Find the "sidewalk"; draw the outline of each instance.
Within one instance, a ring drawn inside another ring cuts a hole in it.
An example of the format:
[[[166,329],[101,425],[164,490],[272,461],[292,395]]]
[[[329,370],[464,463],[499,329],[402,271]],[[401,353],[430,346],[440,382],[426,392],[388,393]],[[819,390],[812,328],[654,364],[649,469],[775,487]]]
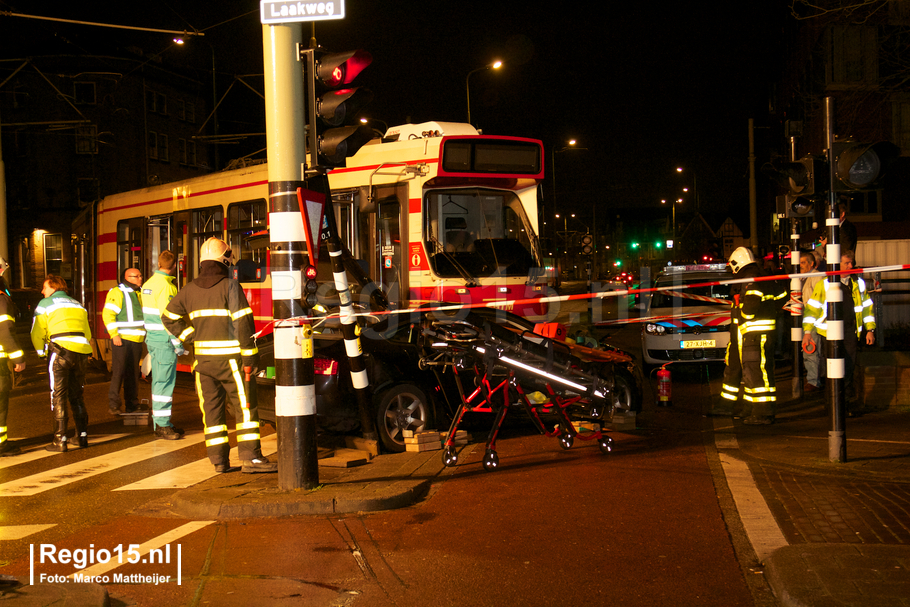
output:
[[[910,606],[910,412],[882,411],[846,420],[847,462],[830,462],[828,439],[831,422],[823,396],[793,398],[790,376],[779,373],[777,385],[780,404],[776,423],[771,426],[744,426],[734,421],[731,426],[739,450],[734,456],[745,460],[757,486],[789,544],[774,550],[764,563],[767,579],[781,605],[815,607],[859,607]]]

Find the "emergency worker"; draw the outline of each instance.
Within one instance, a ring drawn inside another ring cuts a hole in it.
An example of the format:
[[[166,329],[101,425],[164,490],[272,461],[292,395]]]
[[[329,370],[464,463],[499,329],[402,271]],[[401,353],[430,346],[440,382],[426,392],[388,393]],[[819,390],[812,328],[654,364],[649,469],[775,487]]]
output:
[[[53,442],[45,448],[49,451],[67,452],[67,404],[71,410],[76,431],[77,442],[82,449],[88,446],[87,432],[88,418],[83,396],[85,366],[91,352],[91,332],[86,311],[80,303],[66,294],[66,282],[60,276],[48,275],[43,284],[41,300],[35,310],[31,335],[32,344],[40,357],[48,356],[48,366],[51,394],[51,407],[55,418]]]
[[[277,472],[277,464],[262,456],[258,413],[255,403],[249,402],[244,381],[244,367],[249,367],[254,377],[258,364],[258,351],[253,335],[255,331],[252,311],[239,283],[227,276],[233,252],[224,241],[213,237],[203,243],[200,253],[200,275],[179,292],[167,306],[162,319],[165,328],[185,344],[192,344],[195,356],[194,369],[196,388],[203,414],[207,453],[217,473],[230,472],[228,433],[226,422],[226,400],[230,399],[236,424],[238,449],[244,473]]]
[[[866,330],[866,345],[872,346],[875,342],[874,331],[876,327],[872,300],[866,289],[865,281],[859,276],[846,274],[841,276],[842,289],[850,289],[851,299],[844,298],[843,322],[844,378],[844,391],[852,391],[854,371],[859,341],[864,329]],[[816,285],[811,298],[805,303],[803,321],[803,348],[811,347],[813,343],[820,357],[819,366],[820,376],[826,371],[827,363],[827,294],[832,285],[828,280],[822,280]],[[852,250],[846,250],[841,257],[841,270],[848,271],[855,268],[855,255]],[[847,414],[852,415],[861,413],[855,401],[855,397],[847,400]],[[818,335],[813,338],[813,331]]]
[[[139,409],[138,389],[139,365],[142,353],[142,343],[145,338],[145,331],[139,290],[142,284],[142,274],[137,268],[126,268],[122,274],[120,283],[109,291],[102,312],[102,319],[112,341],[112,349],[111,382],[108,395],[109,403],[109,412],[113,415],[118,415],[121,406],[120,391],[122,385],[126,413],[130,413]]]
[[[733,300],[731,341],[728,347],[721,397],[731,402],[735,416],[740,398],[740,382],[744,387],[740,412],[746,425],[773,424],[776,410],[776,389],[774,377],[774,339],[777,313],[788,294],[781,281],[756,281],[737,285],[739,289],[731,289]],[[762,273],[751,250],[745,247],[739,247],[730,256],[729,264],[736,278],[759,278]]]
[[[171,251],[165,250],[158,256],[158,269],[142,286],[141,290],[143,319],[146,332],[146,344],[151,361],[151,373],[152,417],[155,433],[158,438],[166,440],[176,440],[181,438],[185,431],[174,426],[171,422],[173,394],[176,378],[177,357],[184,352],[181,342],[165,330],[161,316],[167,305],[177,293],[173,275],[176,264],[176,257]]]
[[[9,363],[13,363],[15,372],[22,372],[26,368],[23,349],[19,348],[13,336],[12,331],[17,314],[17,309],[9,294],[3,275],[9,266],[5,259],[0,258],[0,456],[13,455],[19,452],[19,448],[10,444],[8,440],[7,417],[8,413],[9,397],[12,387],[12,375],[10,371]]]

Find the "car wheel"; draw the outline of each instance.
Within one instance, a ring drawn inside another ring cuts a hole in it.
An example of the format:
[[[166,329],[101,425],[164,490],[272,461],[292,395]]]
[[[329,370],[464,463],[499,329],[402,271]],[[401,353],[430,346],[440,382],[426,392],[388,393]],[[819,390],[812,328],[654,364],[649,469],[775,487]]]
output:
[[[613,407],[614,411],[631,412],[638,412],[641,408],[641,403],[637,401],[635,394],[635,380],[624,371],[616,369],[614,377],[614,387],[612,397]]]
[[[378,401],[377,414],[377,430],[383,446],[390,452],[401,452],[405,450],[403,431],[407,430],[418,432],[430,429],[432,422],[432,410],[427,397],[423,390],[412,384],[401,384],[393,387],[383,393]]]

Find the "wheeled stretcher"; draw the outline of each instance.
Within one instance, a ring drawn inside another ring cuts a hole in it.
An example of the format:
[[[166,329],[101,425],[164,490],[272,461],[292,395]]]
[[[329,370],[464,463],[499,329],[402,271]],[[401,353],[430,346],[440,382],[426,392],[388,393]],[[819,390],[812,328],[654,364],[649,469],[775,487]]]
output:
[[[483,465],[487,471],[498,469],[499,460],[496,450],[496,438],[511,405],[522,406],[542,435],[558,438],[563,449],[571,448],[576,438],[587,441],[596,440],[604,455],[612,452],[614,440],[602,431],[602,424],[611,421],[612,409],[610,374],[597,374],[603,364],[610,364],[610,354],[577,347],[531,332],[501,326],[469,313],[465,319],[439,317],[428,320],[423,330],[425,355],[420,360],[421,367],[444,366],[454,373],[460,401],[444,443],[443,457],[445,466],[456,466],[458,456],[454,443],[455,435],[467,412],[494,413],[494,421],[487,439]],[[581,420],[600,424],[588,432],[578,432],[574,423]],[[541,416],[555,417],[556,423],[551,431],[545,424]],[[596,360],[584,360],[577,350],[584,350]],[[472,391],[465,390],[465,379],[474,384]]]

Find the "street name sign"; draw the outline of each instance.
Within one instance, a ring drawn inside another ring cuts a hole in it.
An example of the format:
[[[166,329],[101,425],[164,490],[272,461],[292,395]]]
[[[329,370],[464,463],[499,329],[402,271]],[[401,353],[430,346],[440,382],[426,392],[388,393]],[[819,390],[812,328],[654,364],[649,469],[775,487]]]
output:
[[[260,0],[261,24],[274,24],[300,22],[343,19],[345,15],[345,9],[344,0]]]

